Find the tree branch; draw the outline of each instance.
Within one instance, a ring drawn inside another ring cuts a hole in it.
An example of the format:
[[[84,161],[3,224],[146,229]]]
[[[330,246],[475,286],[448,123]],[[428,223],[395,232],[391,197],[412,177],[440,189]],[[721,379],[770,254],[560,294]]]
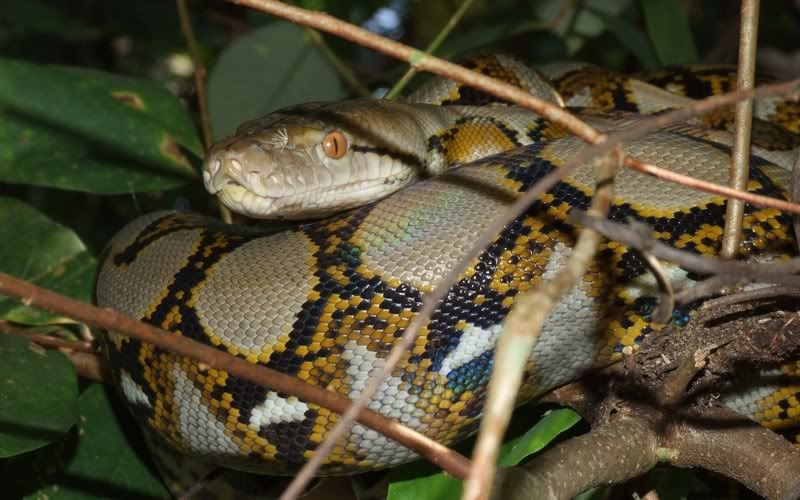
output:
[[[342,414],[353,404],[348,398],[332,391],[306,383],[296,378],[260,365],[253,364],[225,352],[184,337],[170,333],[145,323],[136,321],[110,309],[101,309],[42,288],[4,273],[0,273],[0,294],[18,298],[28,305],[41,308],[70,317],[101,329],[112,331],[153,345],[170,352],[184,356],[213,368],[226,371],[254,383],[268,387],[274,391],[293,395],[304,401],[314,403]],[[391,420],[371,410],[361,412],[358,421],[411,449],[456,477],[462,478],[466,477],[469,461],[458,453],[397,422]]]
[[[425,49],[425,54],[430,55],[436,51],[452,30],[458,23],[474,0],[462,0],[461,4],[436,36]],[[396,99],[405,87],[417,73],[419,70],[412,65],[395,84],[384,96],[385,99]]]
[[[755,68],[760,0],[741,0],[739,57],[737,79],[737,90],[753,89],[755,82]],[[746,190],[749,176],[750,150],[750,143],[752,123],[753,101],[748,100],[736,103],[734,121],[734,141],[729,183],[732,188],[742,191]],[[736,199],[727,201],[725,222],[720,252],[721,257],[732,258],[738,253],[742,232],[742,223],[744,215],[744,202]]]
[[[800,453],[790,442],[773,432],[727,408],[711,407],[687,418],[677,421],[671,426],[662,446],[674,450],[670,462],[679,467],[700,467],[731,477],[761,496],[772,499],[795,498],[800,489]]]
[[[80,341],[74,341],[61,338],[55,336],[32,332],[27,329],[18,327],[8,322],[0,320],[0,333],[21,336],[25,337],[34,342],[44,347],[63,349],[79,352],[96,353],[97,347],[94,342]]]
[[[558,499],[572,498],[583,491],[599,485],[622,482],[645,473],[658,463],[658,438],[649,426],[644,425],[639,418],[624,415],[594,429],[590,433],[573,438],[541,454],[522,467],[511,467],[498,470],[498,476],[492,487],[491,498],[499,500]]]
[[[699,467],[731,477],[765,498],[796,498],[800,488],[800,450],[774,432],[727,408],[718,406],[718,392],[731,376],[741,372],[742,362],[754,367],[768,366],[794,359],[800,347],[800,323],[794,324],[795,309],[758,314],[758,306],[737,304],[718,307],[722,310],[701,309],[697,318],[684,328],[670,326],[646,338],[638,352],[626,361],[604,369],[588,379],[555,390],[544,399],[576,407],[593,428],[589,433],[557,445],[516,470],[502,470],[494,484],[493,498],[570,498],[580,492],[600,484],[620,482],[642,473],[660,461],[683,467]]]
[[[542,326],[560,299],[572,289],[591,263],[600,240],[600,233],[590,228],[584,228],[579,234],[572,253],[562,269],[555,278],[519,296],[512,310],[504,321],[503,330],[497,343],[494,366],[488,386],[488,394],[477,442],[474,449],[470,473],[464,487],[463,499],[468,500],[488,497],[494,475],[497,455],[510,419],[529,357],[540,335]],[[613,198],[613,179],[624,158],[619,150],[610,153],[596,161],[597,186],[590,210],[602,218],[607,214]]]
[[[642,249],[661,259],[673,262],[688,270],[705,274],[716,274],[746,279],[795,287],[800,287],[800,276],[794,275],[800,271],[800,257],[784,261],[761,263],[751,263],[721,259],[692,253],[675,248],[652,237],[650,227],[641,222],[631,221],[628,226],[618,224],[604,218],[599,218],[581,210],[574,209],[569,211],[570,218],[581,225],[591,227],[599,231],[609,238],[623,243],[635,249]]]
[[[213,141],[210,125],[210,118],[208,110],[207,99],[205,84],[207,73],[199,46],[194,35],[190,16],[187,5],[187,0],[176,0],[176,4],[181,31],[186,42],[194,68],[193,74],[200,120],[204,148],[209,149]],[[217,203],[221,219],[229,225],[233,220],[230,209],[218,200]]]

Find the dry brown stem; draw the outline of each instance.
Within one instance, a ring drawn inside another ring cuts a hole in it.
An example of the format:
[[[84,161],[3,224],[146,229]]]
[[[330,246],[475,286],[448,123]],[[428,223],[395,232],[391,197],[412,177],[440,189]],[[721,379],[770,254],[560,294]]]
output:
[[[800,276],[796,275],[800,270],[800,258],[766,263],[753,263],[728,260],[701,255],[678,249],[660,241],[651,236],[651,229],[642,222],[632,222],[628,225],[618,224],[604,218],[599,218],[579,210],[571,210],[569,214],[571,218],[581,225],[592,227],[611,239],[619,241],[634,249],[643,249],[660,259],[673,262],[684,268],[698,273],[722,275],[732,278],[740,278],[761,282],[781,284],[794,287],[800,287]]]
[[[755,83],[755,68],[760,0],[743,0],[741,4],[739,56],[737,79],[737,90],[752,89]],[[742,191],[746,190],[749,174],[750,152],[750,143],[752,124],[753,100],[736,103],[734,122],[734,141],[730,171],[730,184],[732,188]],[[729,201],[726,207],[725,223],[720,253],[721,257],[732,258],[737,254],[742,235],[742,222],[744,214],[744,201],[734,199]]]
[[[207,72],[199,46],[194,35],[190,16],[187,5],[187,0],[176,0],[176,4],[181,31],[187,44],[194,68],[193,76],[194,80],[204,147],[208,149],[213,142],[210,124],[210,116],[208,110],[207,97],[205,87]],[[231,211],[219,201],[217,203],[221,219],[225,222],[230,224],[233,220]]]
[[[0,321],[0,333],[23,336],[43,347],[56,348],[80,352],[94,353],[98,350],[94,342],[68,340],[55,336],[32,332],[25,328],[21,328],[5,321]]]
[[[549,450],[517,470],[504,470],[495,484],[495,498],[568,498],[595,485],[621,482],[645,471],[657,462],[665,462],[681,467],[699,467],[731,477],[765,498],[795,498],[800,488],[800,451],[777,434],[726,408],[718,406],[719,389],[736,374],[741,375],[741,363],[745,361],[751,366],[770,366],[795,358],[800,346],[800,322],[790,321],[797,316],[796,306],[786,302],[788,309],[766,312],[757,305],[746,304],[724,305],[715,311],[702,309],[687,327],[670,326],[646,339],[637,353],[624,362],[608,367],[589,379],[568,385],[552,392],[547,399],[575,407],[592,424],[591,432]]]
[[[95,327],[114,332],[143,341],[170,352],[184,356],[213,368],[226,371],[254,383],[268,387],[275,391],[293,395],[305,401],[314,403],[340,413],[344,413],[351,404],[349,399],[337,393],[304,382],[296,378],[263,366],[252,364],[242,359],[187,338],[167,332],[148,324],[134,320],[110,309],[98,308],[42,288],[4,273],[0,273],[0,294],[18,298],[28,305],[41,308],[73,318]],[[359,422],[395,440],[418,453],[455,477],[465,478],[470,463],[465,457],[411,429],[370,410],[360,412]]]
[[[62,351],[70,360],[75,367],[77,374],[81,377],[105,384],[112,384],[113,378],[109,372],[103,359],[99,354],[93,353],[70,351]]]
[[[791,199],[794,204],[800,202],[800,148],[798,148],[797,154],[793,165],[792,174]],[[800,250],[800,214],[796,213],[792,213],[795,235],[797,242],[798,250]]]
[[[584,228],[579,234],[572,253],[562,269],[555,278],[517,297],[516,303],[504,322],[503,330],[497,344],[494,366],[488,387],[488,394],[478,439],[473,452],[472,467],[464,488],[463,499],[479,499],[488,497],[494,476],[497,455],[510,419],[530,353],[538,340],[542,326],[561,298],[569,292],[591,264],[600,240],[600,233],[590,228]],[[604,218],[610,207],[614,191],[613,179],[623,160],[622,152],[615,150],[596,161],[597,188],[589,211]]]

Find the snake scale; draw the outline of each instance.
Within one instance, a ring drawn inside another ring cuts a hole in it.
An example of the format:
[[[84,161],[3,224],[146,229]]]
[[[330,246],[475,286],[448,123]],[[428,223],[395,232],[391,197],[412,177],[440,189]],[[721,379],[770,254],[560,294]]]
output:
[[[451,82],[434,79],[401,102],[366,100],[299,105],[244,124],[234,136],[212,147],[203,169],[206,186],[235,210],[259,217],[327,217],[277,234],[256,225],[228,225],[192,212],[161,212],[137,218],[113,238],[101,263],[96,288],[98,304],[355,399],[420,307],[421,297],[461,258],[477,235],[522,192],[580,148],[583,142],[530,112]],[[493,362],[493,346],[517,295],[554,276],[570,253],[578,231],[567,219],[568,209],[588,207],[594,188],[593,168],[587,164],[555,187],[505,229],[460,278],[368,407],[449,445],[476,431]],[[242,470],[270,474],[291,474],[307,459],[338,419],[329,411],[109,331],[106,349],[121,394],[142,425],[191,457]],[[658,289],[641,256],[614,241],[604,241],[586,275],[556,308],[530,354],[520,403],[619,359],[624,349],[662,327],[649,319]],[[634,124],[640,117],[732,88],[736,72],[724,67],[667,68],[637,75],[622,75],[588,65],[559,64],[537,71],[503,55],[482,55],[467,62],[470,67],[518,85],[550,101],[567,106],[598,129],[610,131]],[[621,223],[630,217],[648,223],[656,237],[679,248],[705,254],[718,252],[726,200],[629,171],[619,172],[610,218]],[[727,110],[624,144],[623,151],[643,161],[718,183],[728,182],[731,112]],[[800,123],[797,103],[768,99],[758,101],[749,191],[785,198],[792,148],[797,146]],[[343,474],[398,465],[416,457],[410,450],[357,423],[326,460],[322,474]],[[798,385],[755,386],[728,397],[727,403],[778,430],[799,424]],[[794,252],[790,219],[776,210],[747,206],[744,221],[743,257],[768,259]],[[667,269],[676,288],[700,278],[673,266]],[[799,363],[775,369],[787,377],[800,375]]]

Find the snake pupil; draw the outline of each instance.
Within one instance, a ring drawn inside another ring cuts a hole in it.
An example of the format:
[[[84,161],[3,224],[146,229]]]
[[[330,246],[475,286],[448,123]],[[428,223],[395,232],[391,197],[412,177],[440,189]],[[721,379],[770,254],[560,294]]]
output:
[[[323,139],[322,146],[324,151],[327,156],[333,159],[341,158],[346,153],[348,145],[347,139],[343,132],[335,130],[326,134],[325,138]]]

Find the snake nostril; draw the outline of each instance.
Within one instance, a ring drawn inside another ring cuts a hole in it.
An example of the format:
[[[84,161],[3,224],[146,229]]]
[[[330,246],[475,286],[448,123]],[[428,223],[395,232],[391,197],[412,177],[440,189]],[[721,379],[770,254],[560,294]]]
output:
[[[221,160],[217,158],[216,158],[209,162],[209,165],[208,172],[211,177],[215,176],[218,171],[219,171],[221,164]]]

